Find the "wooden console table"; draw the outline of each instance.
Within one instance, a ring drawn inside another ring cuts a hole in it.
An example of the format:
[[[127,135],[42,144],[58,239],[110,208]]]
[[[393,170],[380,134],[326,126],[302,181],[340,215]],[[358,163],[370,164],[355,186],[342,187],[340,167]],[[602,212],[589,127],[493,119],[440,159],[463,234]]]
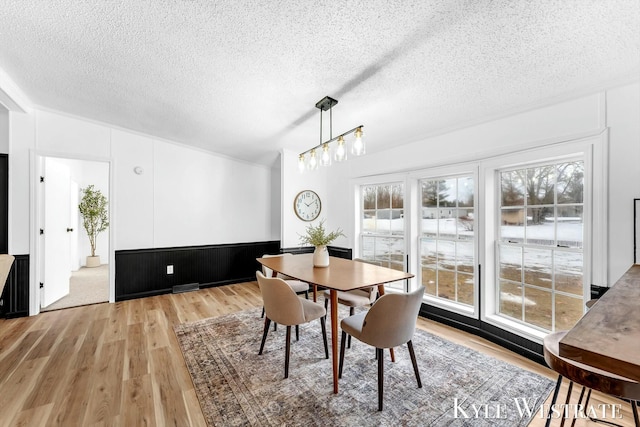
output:
[[[559,355],[639,382],[640,382],[640,265],[634,265],[607,291],[564,337],[559,344]]]

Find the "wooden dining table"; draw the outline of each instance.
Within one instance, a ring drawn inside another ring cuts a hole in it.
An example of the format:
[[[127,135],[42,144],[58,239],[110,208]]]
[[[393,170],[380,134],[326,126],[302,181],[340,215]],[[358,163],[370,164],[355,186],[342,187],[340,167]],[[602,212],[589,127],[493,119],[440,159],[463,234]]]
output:
[[[603,295],[562,339],[559,343],[559,356],[573,360],[640,382],[640,265],[634,265]]]
[[[334,393],[338,393],[338,304],[337,291],[347,291],[374,286],[378,286],[379,294],[384,295],[384,284],[414,277],[413,274],[352,260],[334,257],[330,257],[329,267],[313,267],[313,254],[301,254],[292,256],[280,257],[258,258],[257,261],[264,266],[272,270],[310,284],[314,286],[314,300],[316,300],[317,285],[329,289],[330,293],[332,361],[333,369],[333,383]]]

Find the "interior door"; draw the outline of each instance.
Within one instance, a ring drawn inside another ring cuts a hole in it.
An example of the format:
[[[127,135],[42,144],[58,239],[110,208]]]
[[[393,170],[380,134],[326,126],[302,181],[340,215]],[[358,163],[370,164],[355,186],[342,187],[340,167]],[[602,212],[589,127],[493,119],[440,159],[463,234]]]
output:
[[[43,308],[69,294],[69,281],[71,273],[70,259],[70,230],[74,227],[70,222],[70,189],[71,181],[69,168],[65,165],[53,158],[45,158],[44,163],[44,246],[44,284],[41,303]]]

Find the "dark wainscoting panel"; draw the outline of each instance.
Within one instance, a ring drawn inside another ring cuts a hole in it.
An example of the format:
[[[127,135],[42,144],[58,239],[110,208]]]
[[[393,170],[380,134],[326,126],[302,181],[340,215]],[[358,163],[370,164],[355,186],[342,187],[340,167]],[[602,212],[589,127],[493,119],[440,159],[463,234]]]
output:
[[[28,316],[29,312],[29,255],[15,255],[14,263],[8,277],[6,285],[0,298],[0,317],[11,318]]]
[[[541,344],[536,343],[477,319],[474,319],[433,306],[423,303],[420,312],[420,316],[439,322],[484,338],[523,356],[540,364],[546,366],[543,355],[543,348]]]
[[[348,259],[352,259],[352,249],[332,246],[327,246],[328,251],[330,256]],[[311,246],[306,246],[302,247],[285,248],[281,249],[281,253],[303,254],[304,253],[313,253],[315,247]]]
[[[8,214],[9,210],[8,203],[8,180],[9,176],[8,165],[8,154],[0,154],[0,233],[0,254],[4,254],[8,253]]]
[[[197,283],[202,288],[255,280],[255,271],[261,268],[256,259],[267,253],[276,254],[280,252],[280,241],[275,241],[183,247],[115,251],[115,275],[116,301],[149,296],[172,292],[173,286]],[[168,265],[173,265],[174,273],[170,275],[166,273]]]

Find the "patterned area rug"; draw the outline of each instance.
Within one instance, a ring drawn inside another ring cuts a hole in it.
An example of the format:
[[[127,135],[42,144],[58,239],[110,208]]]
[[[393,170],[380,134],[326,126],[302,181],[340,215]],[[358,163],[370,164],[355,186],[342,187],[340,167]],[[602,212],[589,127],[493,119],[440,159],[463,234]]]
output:
[[[207,422],[209,426],[358,426],[371,425],[394,426],[526,426],[555,385],[548,379],[417,329],[413,342],[424,388],[418,389],[406,345],[396,349],[396,363],[391,363],[386,351],[384,411],[377,412],[377,366],[374,349],[354,339],[351,348],[346,350],[344,371],[338,395],[333,395],[331,358],[325,360],[319,320],[300,327],[300,340],[296,342],[294,332],[292,338],[289,378],[284,380],[284,349],[286,328],[281,326],[274,332],[272,326],[262,356],[258,355],[263,325],[259,308],[233,314],[179,325],[175,331]],[[326,321],[330,341],[330,324]],[[527,407],[533,412],[527,415]]]

